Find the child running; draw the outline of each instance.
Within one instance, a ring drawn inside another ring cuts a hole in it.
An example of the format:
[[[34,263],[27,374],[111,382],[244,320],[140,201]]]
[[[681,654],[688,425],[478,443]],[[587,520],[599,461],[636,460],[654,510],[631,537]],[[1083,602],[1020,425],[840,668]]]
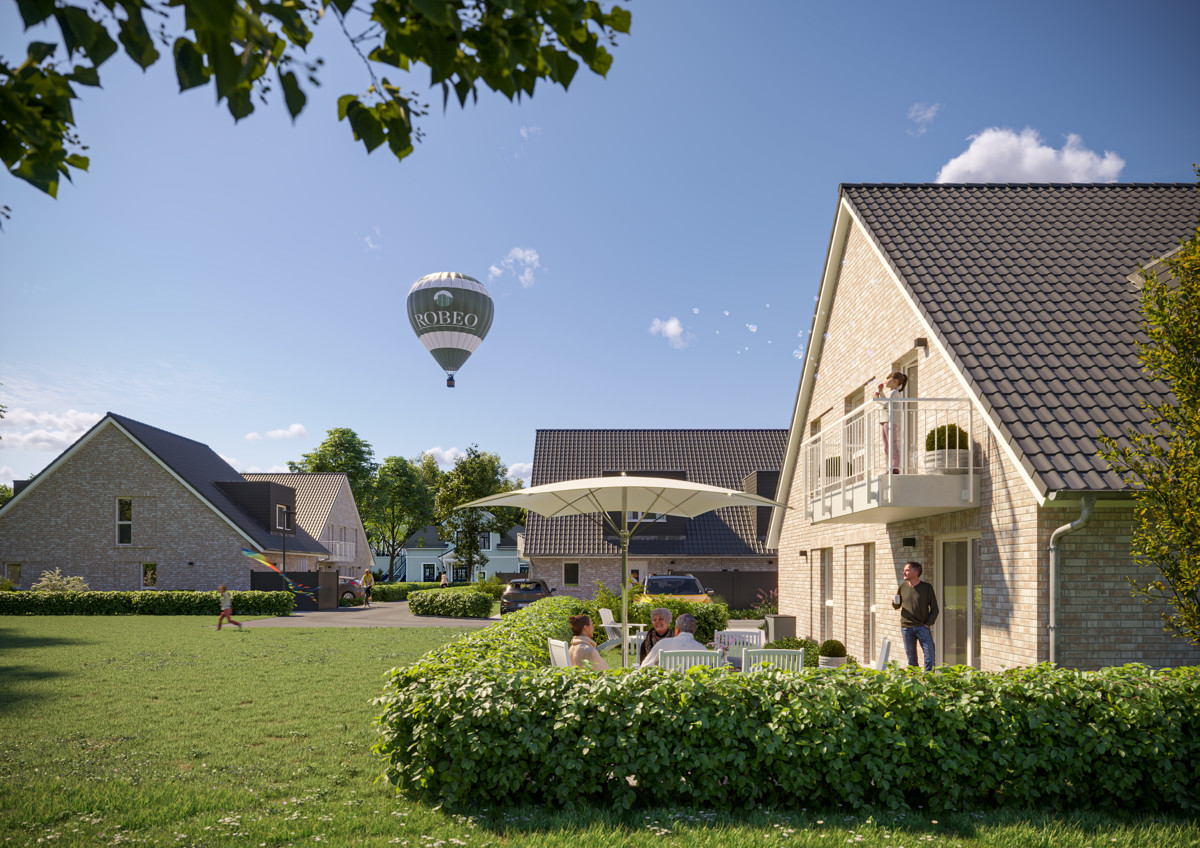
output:
[[[230,624],[235,625],[241,630],[242,624],[232,619],[232,601],[225,584],[221,584],[218,589],[221,609],[218,621],[217,630],[219,631],[222,627],[223,622],[227,619]]]

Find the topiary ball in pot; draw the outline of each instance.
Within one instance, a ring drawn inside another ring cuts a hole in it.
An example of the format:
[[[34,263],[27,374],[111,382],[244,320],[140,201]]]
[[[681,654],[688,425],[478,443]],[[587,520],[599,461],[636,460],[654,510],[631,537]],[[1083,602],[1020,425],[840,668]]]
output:
[[[838,640],[830,639],[821,644],[818,652],[819,654],[818,665],[823,668],[830,668],[842,666],[846,663],[846,658],[847,652],[843,643]]]

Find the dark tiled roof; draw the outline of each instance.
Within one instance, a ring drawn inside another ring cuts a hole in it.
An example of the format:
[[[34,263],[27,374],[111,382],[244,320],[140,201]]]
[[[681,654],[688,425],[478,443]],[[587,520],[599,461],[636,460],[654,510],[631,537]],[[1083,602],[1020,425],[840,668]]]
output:
[[[787,434],[785,429],[772,430],[539,430],[536,435],[531,485],[600,476],[610,471],[684,471],[689,481],[741,490],[745,477],[757,470],[778,470],[782,463]],[[751,556],[771,553],[757,535],[755,508],[737,507],[710,512],[687,522],[686,540],[631,538],[631,554],[671,556]],[[612,539],[605,540],[600,529],[584,515],[549,519],[529,511],[525,551],[527,556],[560,556],[619,555],[619,547]]]
[[[1143,427],[1146,420],[1140,402],[1161,403],[1165,386],[1146,380],[1137,358],[1136,340],[1141,339],[1139,295],[1127,277],[1192,234],[1200,217],[1200,191],[1187,184],[914,184],[905,185],[844,185],[842,192],[924,314],[992,418],[1008,436],[1042,491],[1124,489],[1122,481],[1097,454],[1097,430],[1114,436],[1128,426]]]
[[[265,550],[279,550],[283,543],[282,536],[272,534],[258,522],[253,519],[216,484],[220,482],[240,481],[243,477],[207,445],[110,412],[106,415],[126,430],[156,457]],[[287,536],[287,550],[299,553],[327,553],[329,552],[299,526],[294,536]]]

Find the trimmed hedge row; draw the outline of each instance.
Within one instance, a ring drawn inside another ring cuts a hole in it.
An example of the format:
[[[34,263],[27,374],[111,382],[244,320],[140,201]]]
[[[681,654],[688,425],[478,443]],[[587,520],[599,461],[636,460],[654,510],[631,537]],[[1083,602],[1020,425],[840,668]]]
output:
[[[428,616],[487,618],[491,616],[493,601],[490,595],[480,592],[435,589],[411,592],[408,597],[409,609],[414,615]]]
[[[218,592],[170,591],[146,590],[125,592],[115,591],[57,592],[28,591],[0,593],[0,615],[218,615],[220,610]],[[291,592],[230,591],[234,614],[284,616],[291,614],[294,607],[294,596]]]
[[[546,637],[565,637],[567,616],[580,611],[581,602],[565,598],[542,601],[493,626],[437,649],[409,668],[395,670],[379,699],[381,740],[374,749],[387,760],[385,777],[401,791],[457,805],[482,797],[494,805],[508,802],[613,806],[696,804],[729,808],[758,804],[817,808],[924,807],[933,810],[981,809],[995,806],[1084,808],[1108,806],[1193,813],[1200,809],[1200,668],[1156,671],[1137,665],[1084,673],[1044,665],[993,674],[956,666],[932,675],[908,669],[880,673],[859,668],[746,674],[698,668],[683,674],[654,669],[605,673],[547,668]]]
[[[414,591],[438,588],[440,584],[436,582],[407,582],[401,583],[374,584],[372,591],[372,601],[388,602],[408,600],[409,595]]]

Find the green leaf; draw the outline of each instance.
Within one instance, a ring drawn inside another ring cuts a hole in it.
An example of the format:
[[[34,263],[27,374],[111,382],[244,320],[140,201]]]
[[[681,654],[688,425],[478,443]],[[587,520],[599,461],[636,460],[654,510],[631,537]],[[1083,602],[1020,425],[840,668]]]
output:
[[[100,80],[99,75],[95,67],[77,65],[72,73],[66,76],[72,81],[84,85],[96,87],[100,87]]]
[[[280,81],[284,91],[286,105],[293,120],[300,114],[306,103],[306,95],[300,87],[293,72],[289,71],[280,75]]]
[[[26,29],[31,27],[47,19],[54,13],[55,5],[53,0],[17,0],[17,5]]]
[[[57,48],[57,44],[42,42],[32,42],[28,45],[27,52],[28,58],[34,65],[40,65],[47,58],[53,55]]]
[[[186,38],[180,37],[175,42],[173,49],[177,76],[181,91],[206,84],[210,76],[209,70],[205,67],[203,54],[197,49],[196,44]]]
[[[109,35],[105,27],[97,21],[92,19],[83,8],[69,6],[53,12],[63,34],[69,56],[78,49],[82,50],[92,62],[97,68],[116,52],[117,44]]]
[[[412,6],[422,15],[434,23],[446,27],[453,27],[456,23],[453,4],[447,0],[412,0]]]
[[[131,16],[120,22],[119,30],[119,38],[127,53],[141,68],[145,69],[158,60],[160,55],[154,44],[139,10],[137,14]]]

